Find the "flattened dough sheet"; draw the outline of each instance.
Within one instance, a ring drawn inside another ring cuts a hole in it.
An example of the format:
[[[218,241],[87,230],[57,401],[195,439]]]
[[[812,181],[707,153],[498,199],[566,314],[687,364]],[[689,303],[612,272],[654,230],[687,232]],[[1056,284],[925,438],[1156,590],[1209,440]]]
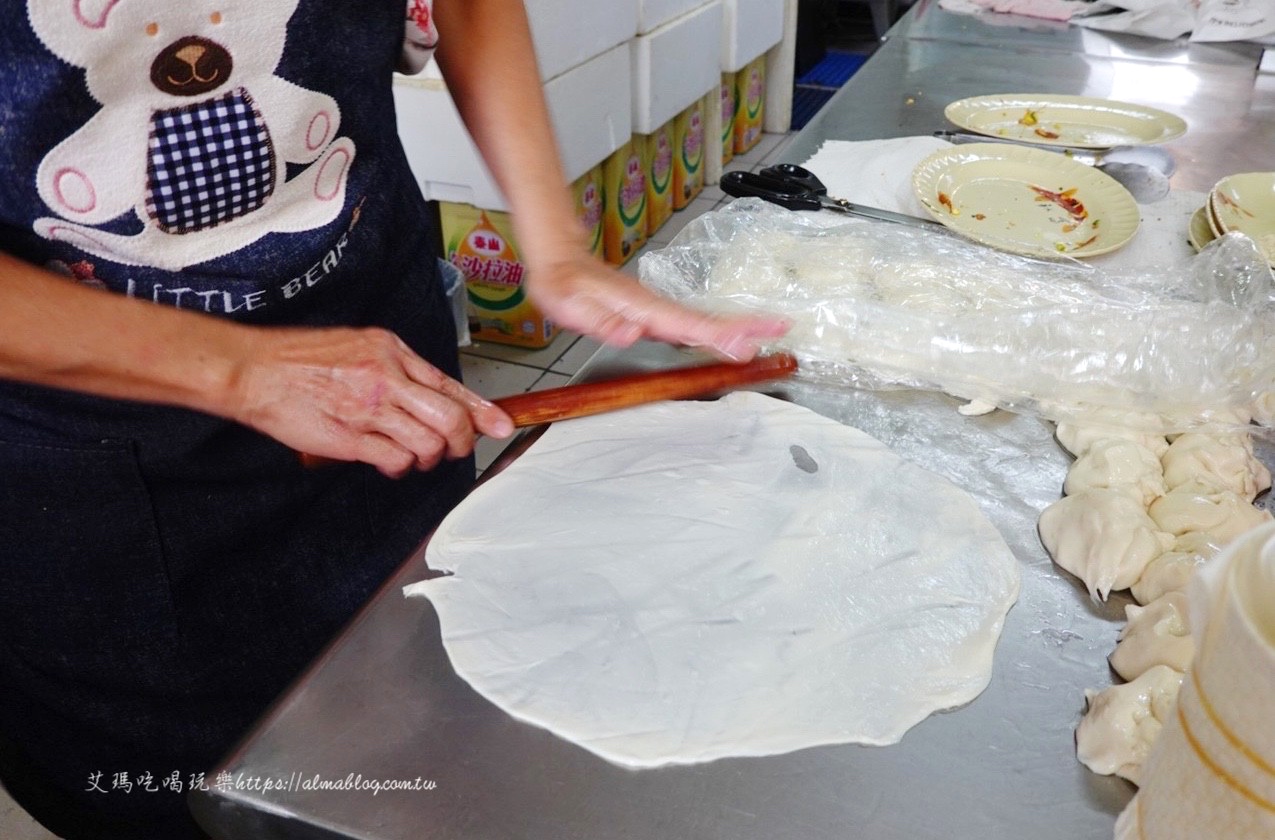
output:
[[[479,488],[443,522],[426,551],[430,568],[451,573],[404,588],[433,602],[451,664],[479,693],[516,718],[541,726],[617,764],[636,767],[694,763],[730,756],[760,756],[831,743],[891,744],[930,713],[969,702],[987,686],[1003,619],[1019,594],[1018,562],[973,500],[948,481],[904,460],[864,433],[782,400],[743,391],[712,402],[663,403],[555,424],[508,469]]]

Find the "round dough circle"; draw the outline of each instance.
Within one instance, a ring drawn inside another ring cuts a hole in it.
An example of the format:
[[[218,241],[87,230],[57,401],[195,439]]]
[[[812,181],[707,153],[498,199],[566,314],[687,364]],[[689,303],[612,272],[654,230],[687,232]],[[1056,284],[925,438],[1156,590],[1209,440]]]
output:
[[[480,693],[516,718],[537,724],[615,763],[636,767],[699,762],[727,756],[775,754],[827,743],[892,743],[930,713],[969,702],[986,687],[1003,619],[1019,593],[1018,562],[972,498],[946,480],[904,460],[865,433],[777,399],[745,391],[714,402],[663,403],[556,424],[504,472],[475,491],[440,527],[426,552],[430,568],[452,572],[406,588],[429,598],[438,612],[444,645],[456,671]]]

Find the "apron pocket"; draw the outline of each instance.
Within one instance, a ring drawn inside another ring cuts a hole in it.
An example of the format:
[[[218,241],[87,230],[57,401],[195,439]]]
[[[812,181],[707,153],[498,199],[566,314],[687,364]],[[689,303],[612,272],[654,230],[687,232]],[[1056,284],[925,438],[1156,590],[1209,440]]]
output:
[[[0,642],[49,676],[104,685],[143,678],[174,650],[176,639],[173,604],[151,503],[130,441],[108,440],[96,445],[0,440]]]

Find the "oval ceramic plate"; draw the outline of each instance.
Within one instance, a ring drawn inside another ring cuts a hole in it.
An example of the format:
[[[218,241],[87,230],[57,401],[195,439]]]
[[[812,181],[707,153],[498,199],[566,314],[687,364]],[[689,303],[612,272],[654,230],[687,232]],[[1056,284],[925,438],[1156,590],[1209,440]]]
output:
[[[1188,227],[1188,239],[1193,248],[1198,251],[1202,250],[1204,246],[1215,240],[1216,236],[1211,228],[1209,223],[1207,206],[1201,206],[1191,216]]]
[[[1182,119],[1170,113],[1145,106],[1109,100],[1069,95],[1006,94],[974,97],[951,103],[945,109],[946,119],[967,130],[990,136],[1042,144],[1098,149],[1116,146],[1159,143],[1181,136],[1188,128]]]
[[[1234,232],[1243,233],[1253,239],[1268,260],[1275,262],[1275,172],[1259,172],[1232,175],[1224,178],[1216,184],[1210,193],[1210,206],[1214,216],[1214,220],[1221,233]]]
[[[933,153],[918,164],[913,173],[913,189],[930,214],[944,225],[976,241],[1011,252],[1043,257],[1087,257],[1109,252],[1127,243],[1136,232],[1141,219],[1137,204],[1127,190],[1109,176],[1057,153],[1002,144],[964,144]]]

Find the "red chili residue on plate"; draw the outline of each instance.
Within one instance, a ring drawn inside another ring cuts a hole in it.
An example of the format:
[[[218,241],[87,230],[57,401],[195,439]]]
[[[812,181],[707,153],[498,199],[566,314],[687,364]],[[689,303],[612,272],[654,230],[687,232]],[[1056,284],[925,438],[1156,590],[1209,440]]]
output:
[[[1255,214],[1240,205],[1228,196],[1220,192],[1215,192],[1216,198],[1225,205],[1251,218],[1255,218]]]
[[[1037,201],[1048,201],[1054,203],[1068,213],[1072,218],[1078,222],[1085,220],[1088,216],[1088,212],[1082,202],[1075,198],[1076,188],[1071,188],[1059,191],[1053,191],[1033,185],[1028,185],[1037,195]]]

